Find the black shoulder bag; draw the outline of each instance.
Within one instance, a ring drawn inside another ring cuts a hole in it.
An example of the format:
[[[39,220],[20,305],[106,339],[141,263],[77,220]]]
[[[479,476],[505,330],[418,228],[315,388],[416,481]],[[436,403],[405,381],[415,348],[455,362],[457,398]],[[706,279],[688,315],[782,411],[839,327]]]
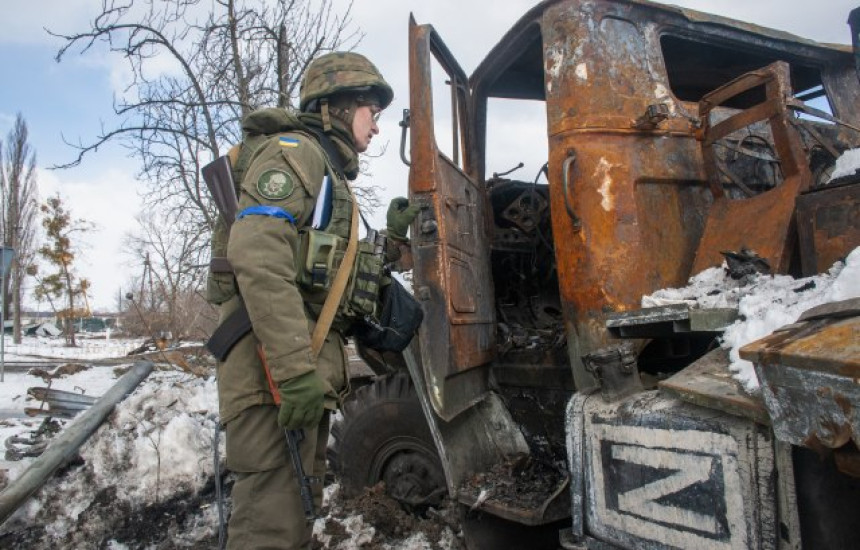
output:
[[[377,316],[366,315],[355,320],[351,332],[357,343],[368,348],[382,352],[387,351],[400,352],[408,346],[423,320],[423,311],[419,302],[403,286],[396,278],[388,276],[389,283],[381,287]],[[333,168],[343,177],[343,170],[339,155],[329,137],[314,128],[309,128],[317,137],[320,144],[325,151]],[[362,215],[362,221],[368,230],[368,234],[372,233],[369,225]]]

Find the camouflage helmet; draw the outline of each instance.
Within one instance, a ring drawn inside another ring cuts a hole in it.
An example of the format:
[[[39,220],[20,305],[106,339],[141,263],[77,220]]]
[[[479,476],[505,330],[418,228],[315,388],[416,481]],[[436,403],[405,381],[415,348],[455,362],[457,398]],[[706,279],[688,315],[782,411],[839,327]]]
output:
[[[300,86],[300,111],[306,111],[310,103],[318,99],[331,96],[339,92],[360,91],[372,90],[378,95],[380,102],[380,107],[384,109],[390,104],[393,98],[393,90],[384,79],[376,67],[366,58],[359,54],[351,52],[333,52],[314,59],[307,68]]]

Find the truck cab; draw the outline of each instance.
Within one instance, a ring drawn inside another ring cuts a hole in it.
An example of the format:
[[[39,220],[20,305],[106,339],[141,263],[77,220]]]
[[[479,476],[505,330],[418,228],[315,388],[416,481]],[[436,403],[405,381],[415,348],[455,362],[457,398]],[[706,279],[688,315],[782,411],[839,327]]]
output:
[[[465,541],[472,548],[524,547],[607,548],[759,548],[842,547],[852,528],[848,517],[860,502],[859,479],[836,467],[816,465],[812,449],[775,437],[772,416],[761,396],[747,394],[731,377],[717,339],[737,313],[670,308],[642,309],[642,297],[664,287],[681,287],[697,272],[723,264],[725,251],[753,251],[772,273],[804,276],[824,271],[860,244],[857,216],[859,182],[829,182],[836,158],[860,144],[860,84],[851,47],[820,44],[778,31],[645,0],[546,0],[529,9],[468,78],[433,27],[409,21],[410,108],[402,124],[408,127],[409,196],[421,209],[412,227],[413,289],[426,315],[417,337],[402,357],[373,356],[369,361],[381,379],[357,392],[334,436],[342,457],[361,447],[369,467],[335,464],[348,492],[381,480],[398,499],[414,508],[435,503],[443,492],[463,504]],[[827,496],[800,489],[824,483],[840,488]],[[850,350],[834,360],[854,365],[859,358]],[[396,411],[380,429],[384,407]],[[829,448],[819,461],[834,461]]]

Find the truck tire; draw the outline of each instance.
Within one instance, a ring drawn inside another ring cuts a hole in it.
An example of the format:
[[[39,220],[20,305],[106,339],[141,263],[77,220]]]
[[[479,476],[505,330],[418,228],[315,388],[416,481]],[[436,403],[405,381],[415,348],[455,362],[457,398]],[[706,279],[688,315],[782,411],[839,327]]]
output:
[[[387,494],[398,501],[409,510],[420,514],[430,506],[438,506],[447,492],[444,474],[430,430],[417,395],[408,375],[401,372],[380,379],[359,389],[344,403],[342,419],[335,422],[332,428],[332,442],[329,457],[333,471],[340,481],[342,490],[347,498],[357,497],[365,488],[384,482]]]

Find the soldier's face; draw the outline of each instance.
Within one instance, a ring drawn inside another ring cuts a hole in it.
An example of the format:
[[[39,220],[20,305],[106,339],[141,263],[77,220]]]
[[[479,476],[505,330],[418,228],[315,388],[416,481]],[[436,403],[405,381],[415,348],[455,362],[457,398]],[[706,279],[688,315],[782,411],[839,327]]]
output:
[[[365,152],[368,148],[373,136],[379,133],[379,129],[376,122],[382,110],[376,105],[359,105],[356,110],[352,125],[353,136],[357,152]]]

